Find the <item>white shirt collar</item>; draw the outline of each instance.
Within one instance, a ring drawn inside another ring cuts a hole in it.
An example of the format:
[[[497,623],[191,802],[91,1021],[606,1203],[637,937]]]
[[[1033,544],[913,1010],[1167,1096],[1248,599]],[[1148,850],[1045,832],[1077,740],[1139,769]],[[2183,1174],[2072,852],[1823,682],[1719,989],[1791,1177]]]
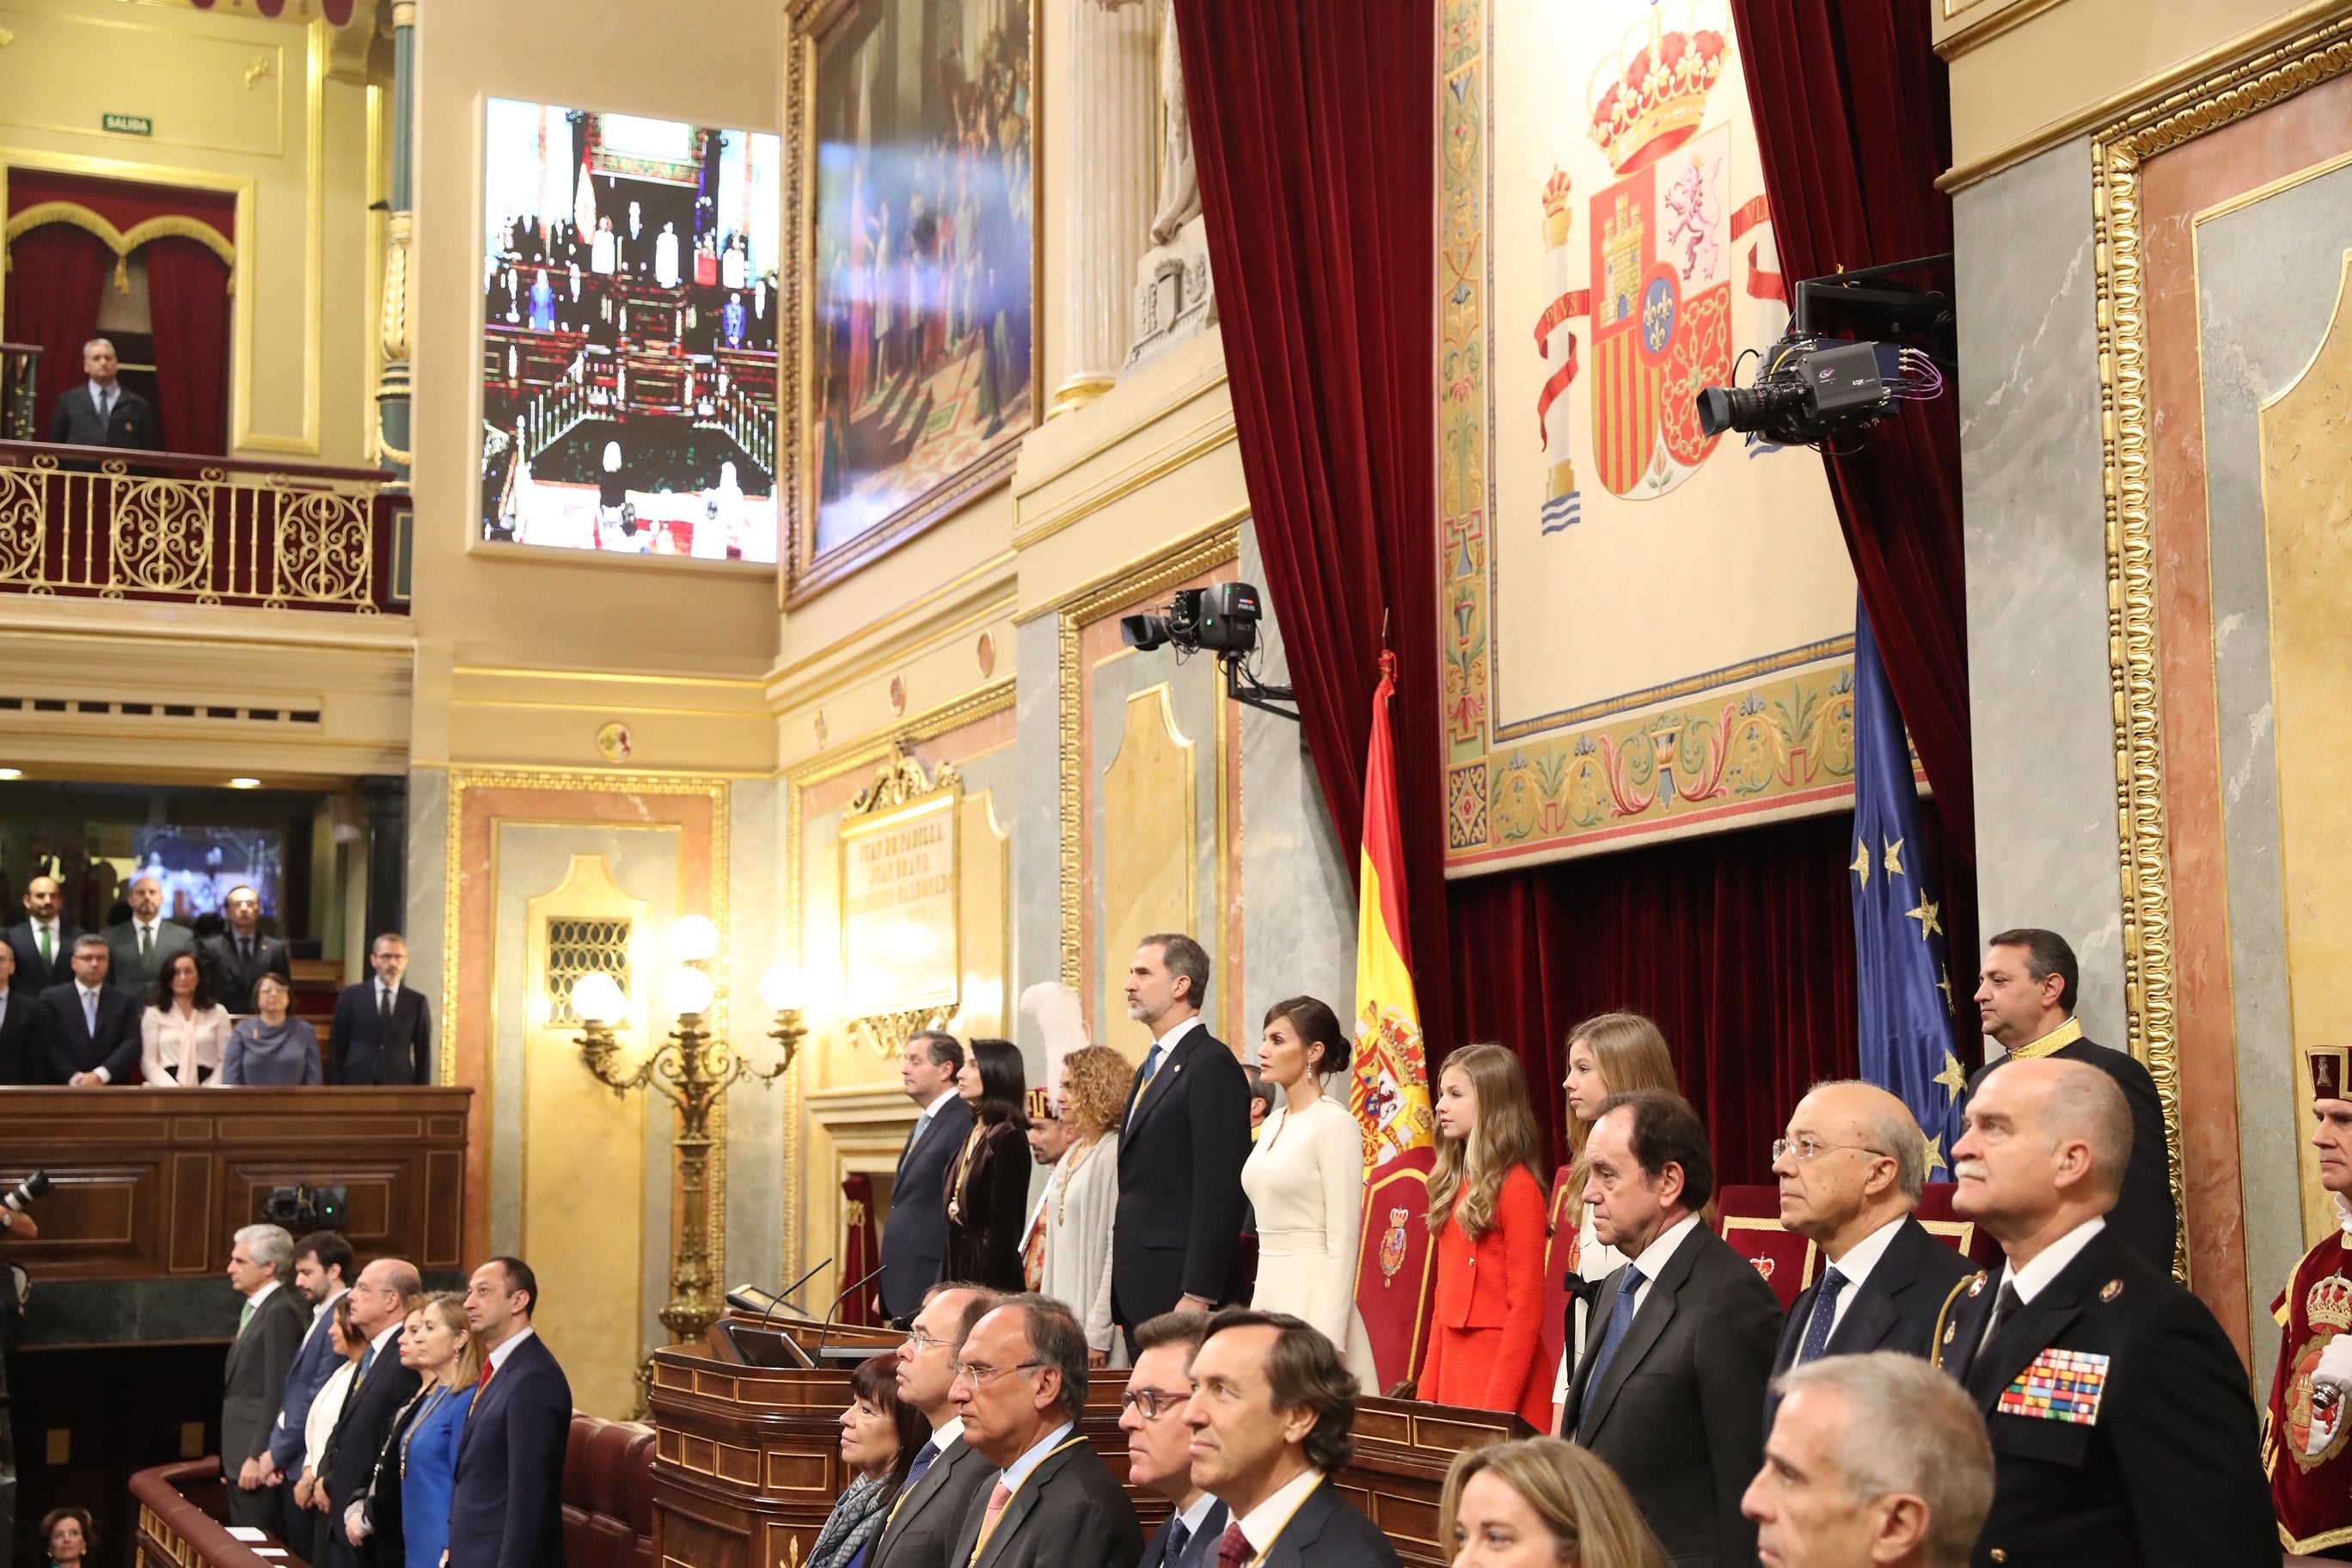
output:
[[[89,986],[77,975],[75,981],[78,990],[87,996],[100,996],[103,989],[103,981],[99,987]]]
[[[152,934],[155,932],[160,922],[160,916],[152,920],[140,920],[134,916],[133,924],[135,930]]]
[[[1629,1261],[1641,1271],[1645,1284],[1654,1281],[1667,1266],[1685,1241],[1699,1224],[1702,1215],[1694,1212],[1664,1230],[1636,1258]]]
[[[1210,1511],[1220,1504],[1221,1500],[1213,1494],[1203,1491],[1192,1506],[1181,1510],[1180,1515],[1186,1526],[1188,1542],[1199,1536],[1204,1521]]]
[[[919,1114],[919,1122],[928,1121],[945,1101],[957,1096],[958,1090],[952,1083],[931,1100],[924,1105]]]
[[[257,1309],[272,1294],[279,1288],[280,1282],[273,1278],[262,1285],[247,1298],[248,1302]]]
[[[1155,1040],[1155,1046],[1164,1052],[1171,1051],[1190,1030],[1202,1026],[1202,1016],[1196,1013],[1173,1026]]]
[[[1857,1242],[1833,1265],[1851,1286],[1861,1284],[1878,1263],[1908,1216],[1905,1215],[1884,1225]]]
[[[373,1337],[371,1342],[372,1348],[380,1355],[385,1349],[388,1343],[397,1338],[404,1326],[404,1318],[397,1319]]]
[[[1011,1492],[1017,1492],[1030,1474],[1066,1438],[1075,1431],[1075,1424],[1066,1421],[1055,1427],[999,1473],[998,1481]]]
[[[532,1337],[535,1331],[527,1324],[488,1352],[487,1360],[493,1368],[502,1368],[504,1363],[523,1342]]]
[[[92,379],[87,379],[87,384],[94,408],[105,408],[110,395],[119,402],[120,391],[119,380],[113,386],[107,386]]]
[[[945,1447],[961,1438],[963,1428],[963,1418],[959,1415],[933,1430],[930,1440],[931,1445],[935,1450],[943,1452]]]
[[[2013,1287],[2021,1302],[2031,1303],[2105,1226],[2104,1216],[2095,1216],[2053,1241],[2021,1268],[2004,1263],[2002,1283]]]
[[[1310,1468],[1285,1485],[1237,1521],[1255,1554],[1263,1557],[1307,1497],[1325,1479],[1322,1473]]]
[[[348,1293],[348,1286],[335,1290],[326,1299],[311,1309],[314,1321],[324,1319],[331,1314],[336,1302]]]

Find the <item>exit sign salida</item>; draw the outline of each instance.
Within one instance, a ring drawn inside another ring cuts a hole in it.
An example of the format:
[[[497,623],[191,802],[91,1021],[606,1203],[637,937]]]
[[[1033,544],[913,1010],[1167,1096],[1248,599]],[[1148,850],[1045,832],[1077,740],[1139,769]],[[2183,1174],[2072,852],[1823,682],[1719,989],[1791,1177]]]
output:
[[[101,121],[102,130],[109,132],[144,137],[152,137],[153,130],[152,117],[109,112],[103,114]]]

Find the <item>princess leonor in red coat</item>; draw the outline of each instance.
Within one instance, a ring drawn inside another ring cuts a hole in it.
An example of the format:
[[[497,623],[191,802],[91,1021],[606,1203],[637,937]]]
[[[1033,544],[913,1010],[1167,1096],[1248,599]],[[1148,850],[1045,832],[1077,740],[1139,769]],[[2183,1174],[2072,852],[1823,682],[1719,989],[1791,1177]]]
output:
[[[1435,1239],[1436,1275],[1431,1333],[1417,1380],[1418,1397],[1437,1403],[1517,1413],[1539,1430],[1549,1427],[1551,1410],[1550,1367],[1538,1365],[1545,1245],[1548,1230],[1547,1199],[1537,1168],[1538,1138],[1526,1079],[1517,1058],[1501,1045],[1481,1044],[1460,1048],[1445,1060],[1434,1109],[1439,1138],[1430,1192],[1429,1225]]]

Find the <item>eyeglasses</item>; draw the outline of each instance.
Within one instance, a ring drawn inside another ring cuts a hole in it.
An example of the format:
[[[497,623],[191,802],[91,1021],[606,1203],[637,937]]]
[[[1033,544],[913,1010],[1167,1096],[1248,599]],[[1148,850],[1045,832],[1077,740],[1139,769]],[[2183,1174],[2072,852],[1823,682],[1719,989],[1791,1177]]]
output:
[[[1005,1373],[1039,1369],[1044,1363],[1025,1362],[1011,1367],[999,1368],[982,1363],[959,1363],[955,1370],[955,1379],[971,1383],[976,1390]]]
[[[1809,1162],[1818,1159],[1823,1152],[1832,1150],[1845,1150],[1873,1153],[1876,1157],[1893,1158],[1886,1152],[1866,1145],[1833,1144],[1807,1134],[1793,1140],[1786,1138],[1775,1140],[1771,1147],[1771,1156],[1774,1163],[1792,1153],[1800,1162]]]
[[[1121,1409],[1133,1408],[1139,1410],[1146,1421],[1156,1421],[1165,1415],[1173,1413],[1187,1404],[1192,1396],[1190,1392],[1177,1393],[1149,1388],[1126,1391],[1121,1397]]]
[[[945,1347],[949,1342],[934,1337],[917,1326],[910,1330],[904,1343],[912,1346],[918,1353]]]

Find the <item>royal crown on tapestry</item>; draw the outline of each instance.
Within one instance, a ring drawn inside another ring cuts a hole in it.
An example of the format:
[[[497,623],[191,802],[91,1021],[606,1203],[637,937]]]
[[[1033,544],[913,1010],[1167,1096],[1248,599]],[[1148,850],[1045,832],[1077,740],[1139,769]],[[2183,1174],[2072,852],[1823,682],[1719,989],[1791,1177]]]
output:
[[[2329,1275],[2314,1286],[2307,1297],[2306,1312],[2313,1331],[2343,1333],[2352,1331],[2352,1284],[2339,1275]]]
[[[1657,4],[1624,35],[1614,63],[1604,59],[1596,68],[1588,89],[1592,138],[1619,174],[1656,160],[1696,132],[1705,115],[1707,95],[1724,71],[1729,53],[1723,32],[1699,26],[1692,0],[1678,5]]]

